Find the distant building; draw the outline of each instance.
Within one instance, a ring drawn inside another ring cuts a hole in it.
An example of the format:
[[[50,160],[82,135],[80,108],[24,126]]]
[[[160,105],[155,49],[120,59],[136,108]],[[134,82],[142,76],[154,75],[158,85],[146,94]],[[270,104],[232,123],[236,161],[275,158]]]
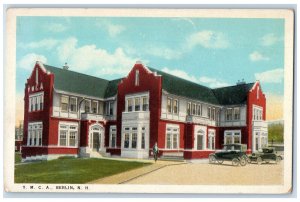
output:
[[[21,146],[23,141],[23,123],[19,123],[21,124],[17,127],[15,127],[15,151],[19,151],[21,150]]]
[[[37,62],[31,74],[26,83],[25,94],[24,135],[22,151],[22,160],[41,159],[52,159],[67,155],[87,157],[97,157],[114,155],[131,158],[149,158],[152,154],[152,147],[157,142],[161,156],[170,155],[180,156],[187,160],[207,158],[209,154],[229,143],[242,143],[247,145],[249,152],[255,151],[268,144],[268,132],[266,119],[266,99],[259,82],[251,83],[240,82],[237,85],[213,89],[191,82],[146,66],[141,63],[137,62],[126,77],[111,81],[75,72],[67,68],[57,68]]]

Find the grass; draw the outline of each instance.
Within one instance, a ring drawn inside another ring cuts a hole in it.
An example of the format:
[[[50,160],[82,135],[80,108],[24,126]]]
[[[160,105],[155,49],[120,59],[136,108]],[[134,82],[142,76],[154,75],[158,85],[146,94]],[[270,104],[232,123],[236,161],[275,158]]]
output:
[[[89,159],[82,159],[78,158],[72,159],[64,159],[66,158],[49,161],[44,161],[33,163],[15,166],[15,183],[76,183],[80,184],[89,182],[98,179],[116,174],[137,168],[149,165],[151,163],[134,162],[100,159],[91,158]]]
[[[15,152],[15,163],[21,163],[21,153],[19,152]]]

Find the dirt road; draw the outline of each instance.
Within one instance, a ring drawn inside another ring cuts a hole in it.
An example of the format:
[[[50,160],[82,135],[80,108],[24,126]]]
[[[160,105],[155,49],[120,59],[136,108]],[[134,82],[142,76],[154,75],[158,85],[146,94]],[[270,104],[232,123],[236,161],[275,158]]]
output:
[[[133,179],[125,182],[128,184],[157,184],[166,185],[170,184],[191,185],[278,185],[283,183],[283,161],[275,165],[274,163],[258,165],[256,164],[249,164],[243,167],[241,166],[235,167],[228,164],[217,165],[215,164],[197,164],[191,163],[176,165],[167,166],[163,168],[154,171],[142,176]]]

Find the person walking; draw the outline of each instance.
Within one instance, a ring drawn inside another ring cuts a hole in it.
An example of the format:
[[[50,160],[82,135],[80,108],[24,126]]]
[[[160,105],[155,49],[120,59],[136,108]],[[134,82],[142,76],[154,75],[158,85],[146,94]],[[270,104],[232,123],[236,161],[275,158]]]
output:
[[[153,147],[153,152],[155,163],[157,161],[159,149],[158,151],[157,141]]]

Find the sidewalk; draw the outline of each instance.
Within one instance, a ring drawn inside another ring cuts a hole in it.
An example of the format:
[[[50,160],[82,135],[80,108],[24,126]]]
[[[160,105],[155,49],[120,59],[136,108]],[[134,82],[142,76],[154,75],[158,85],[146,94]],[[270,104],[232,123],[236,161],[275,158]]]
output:
[[[89,184],[121,184],[126,183],[130,181],[138,178],[165,167],[174,165],[185,164],[185,162],[164,161],[157,161],[155,164],[153,160],[146,160],[147,162],[151,162],[154,164],[140,168],[128,171],[111,176],[110,176],[96,180],[86,183]]]

